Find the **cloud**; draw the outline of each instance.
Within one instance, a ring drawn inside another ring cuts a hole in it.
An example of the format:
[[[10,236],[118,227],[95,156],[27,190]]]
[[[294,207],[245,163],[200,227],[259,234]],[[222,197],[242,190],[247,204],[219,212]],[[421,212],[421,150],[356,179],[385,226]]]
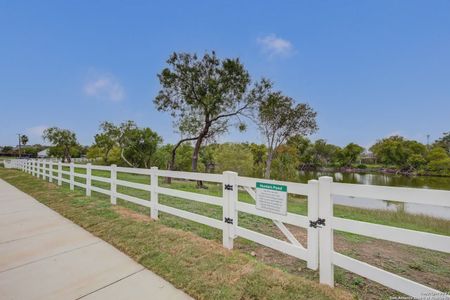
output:
[[[279,56],[286,57],[292,55],[294,52],[294,48],[291,42],[285,39],[278,37],[274,34],[271,34],[257,39],[258,44],[262,47],[262,51],[271,57]]]
[[[35,143],[39,143],[42,141],[42,137],[43,133],[49,126],[45,125],[40,125],[38,126],[37,126],[26,129],[26,133],[30,139],[30,142]]]
[[[83,90],[87,96],[94,97],[99,99],[103,99],[114,102],[119,102],[124,99],[125,95],[124,89],[116,78],[110,74],[91,74],[89,80],[85,84]]]

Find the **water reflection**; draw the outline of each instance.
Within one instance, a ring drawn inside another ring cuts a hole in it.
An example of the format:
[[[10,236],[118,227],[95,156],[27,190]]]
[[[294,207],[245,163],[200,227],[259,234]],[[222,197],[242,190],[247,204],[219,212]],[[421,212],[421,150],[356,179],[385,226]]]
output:
[[[411,176],[387,174],[361,173],[348,173],[336,172],[332,173],[322,172],[300,172],[299,177],[299,182],[306,182],[311,179],[316,179],[321,176],[329,176],[333,177],[333,181],[345,183],[403,187],[450,190],[450,177],[422,176]],[[408,213],[415,214],[420,214],[450,220],[450,207],[442,207],[420,204],[406,203],[401,205],[393,203],[384,199],[370,199],[341,196],[333,196],[333,203],[353,207],[369,209],[382,209],[390,211],[398,211],[403,210]]]
[[[388,174],[360,173],[348,173],[336,172],[332,173],[328,172],[321,172],[301,171],[299,174],[299,182],[306,182],[311,179],[316,179],[321,176],[329,176],[333,177],[333,180],[337,182],[374,185],[391,186],[407,187],[422,188],[437,189],[450,190],[450,177],[424,176],[411,176]]]

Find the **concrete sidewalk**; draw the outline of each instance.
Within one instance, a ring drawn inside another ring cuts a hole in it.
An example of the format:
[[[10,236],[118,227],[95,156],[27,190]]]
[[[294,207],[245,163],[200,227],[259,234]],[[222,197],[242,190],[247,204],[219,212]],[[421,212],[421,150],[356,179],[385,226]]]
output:
[[[160,277],[146,269],[107,243],[97,238],[11,185],[0,179],[0,299],[118,299],[192,299]]]

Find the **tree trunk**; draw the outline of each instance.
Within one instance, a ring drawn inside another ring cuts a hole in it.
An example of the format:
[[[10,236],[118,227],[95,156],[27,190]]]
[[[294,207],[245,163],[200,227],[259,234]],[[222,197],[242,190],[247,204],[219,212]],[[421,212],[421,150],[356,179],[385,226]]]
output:
[[[124,149],[121,149],[121,157],[130,167],[134,167],[134,165],[132,164],[125,158],[124,153]]]
[[[268,156],[267,156],[265,172],[264,178],[269,179],[270,179],[271,169],[271,165],[273,158],[273,150],[269,149],[268,152]]]
[[[112,149],[108,149],[104,155],[104,161],[107,166],[108,164],[108,157],[109,153],[111,150]]]
[[[204,139],[207,135],[211,124],[207,121],[201,133],[198,137],[195,145],[193,154],[192,159],[192,170],[193,172],[197,172],[199,153],[202,143]],[[203,187],[203,182],[201,181],[197,181],[197,185],[198,189]]]
[[[172,171],[176,170],[175,169],[176,153],[176,152],[179,147],[183,143],[187,141],[189,141],[197,139],[197,137],[193,137],[195,138],[189,138],[181,139],[173,148],[171,154],[171,159],[169,162],[168,169]],[[171,182],[171,177],[166,177],[166,183],[170,184]]]
[[[182,142],[181,141],[177,143],[172,150],[171,154],[171,158],[169,162],[169,166],[168,166],[170,171],[174,171],[175,167],[176,153],[177,148],[181,145]],[[167,184],[171,184],[171,177],[166,177],[166,182]]]
[[[70,150],[66,148],[64,150],[64,160],[68,161],[67,162],[67,163],[71,163]]]

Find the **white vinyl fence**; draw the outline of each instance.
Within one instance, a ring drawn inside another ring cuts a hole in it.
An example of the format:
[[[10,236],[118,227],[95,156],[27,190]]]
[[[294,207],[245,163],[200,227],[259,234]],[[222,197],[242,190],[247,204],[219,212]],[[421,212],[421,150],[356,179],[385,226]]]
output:
[[[216,228],[223,232],[223,246],[229,249],[233,249],[233,242],[236,237],[244,238],[306,261],[309,269],[319,269],[321,283],[334,286],[334,269],[335,265],[367,278],[412,297],[432,299],[450,299],[449,295],[334,251],[333,231],[337,230],[442,252],[450,253],[450,237],[446,236],[336,217],[333,214],[333,196],[345,196],[396,201],[450,207],[450,191],[389,187],[337,183],[333,183],[331,177],[321,177],[317,180],[311,180],[306,184],[243,177],[234,172],[226,172],[219,174],[184,172],[160,170],[155,167],[148,169],[118,167],[114,165],[108,166],[85,165],[41,160],[12,160],[5,163],[5,167],[16,168],[60,185],[65,181],[73,190],[75,185],[84,189],[89,197],[92,191],[109,195],[114,206],[117,198],[151,208],[151,219],[157,219],[160,211]],[[247,191],[252,198],[256,197],[256,182],[285,185],[289,194],[308,196],[308,216],[289,213],[281,215],[257,209],[255,205],[238,201],[238,189]],[[222,197],[208,195],[172,189],[158,186],[158,177],[165,177],[221,183],[223,187]],[[223,219],[219,220],[158,203],[158,198],[161,194],[214,205],[222,207]],[[238,212],[252,214],[272,220],[289,242],[256,232],[239,226]],[[136,183],[117,179],[117,172],[147,175],[151,181],[147,184]],[[150,192],[150,199],[143,199],[117,192],[117,185],[143,190]],[[284,224],[290,224],[307,229],[307,245],[302,245]],[[92,180],[110,183],[110,189],[103,189],[92,185]],[[109,178],[92,175],[92,170],[102,170],[111,172]],[[86,174],[76,173],[75,168],[86,168]],[[75,181],[75,177],[85,178],[86,184]],[[64,171],[62,167],[68,167],[70,171]],[[63,174],[70,177],[64,179]]]

